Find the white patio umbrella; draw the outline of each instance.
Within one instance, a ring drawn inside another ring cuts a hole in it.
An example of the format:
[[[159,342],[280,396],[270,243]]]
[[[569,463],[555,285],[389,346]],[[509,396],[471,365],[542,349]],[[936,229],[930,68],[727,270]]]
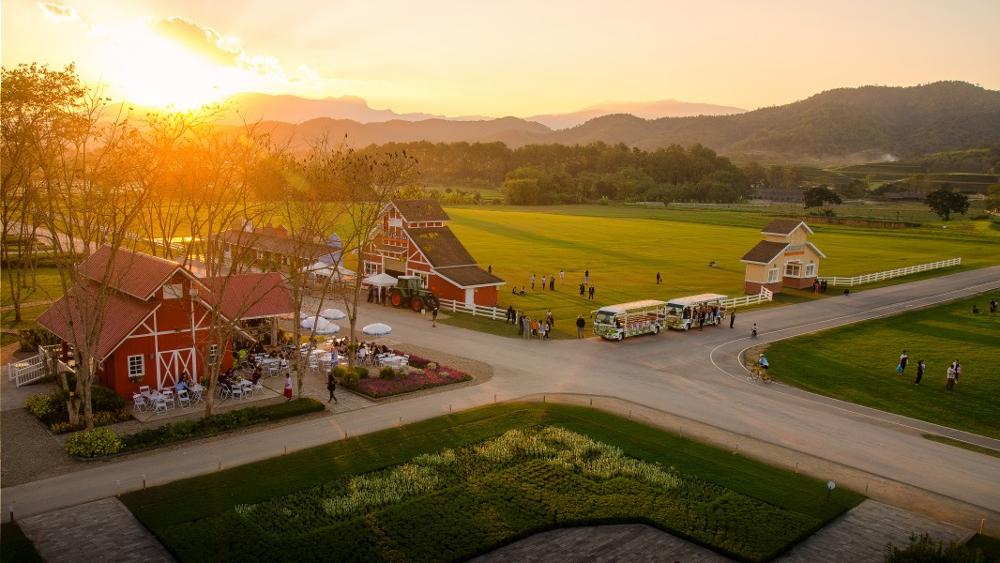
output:
[[[326,325],[321,326],[316,329],[315,334],[320,335],[330,335],[338,333],[342,329],[337,323],[327,322]]]
[[[331,324],[328,320],[320,316],[310,316],[302,319],[300,323],[301,328],[309,330],[315,329],[320,330]]]
[[[339,309],[333,308],[329,308],[324,310],[320,313],[320,317],[329,320],[341,320],[347,318],[347,314]]]
[[[397,279],[391,275],[384,273],[375,274],[364,278],[363,283],[377,287],[394,287],[397,283]]]
[[[362,333],[369,336],[385,336],[391,333],[392,329],[389,325],[382,323],[373,323],[363,327]]]

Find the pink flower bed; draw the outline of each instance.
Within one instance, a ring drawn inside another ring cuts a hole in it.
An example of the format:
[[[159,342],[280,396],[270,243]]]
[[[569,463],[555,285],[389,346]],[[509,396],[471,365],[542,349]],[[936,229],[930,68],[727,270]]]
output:
[[[471,380],[471,375],[449,368],[441,368],[436,371],[425,369],[421,371],[413,369],[408,375],[391,379],[384,379],[377,377],[366,378],[359,381],[357,390],[366,395],[376,398],[380,398],[413,391]]]

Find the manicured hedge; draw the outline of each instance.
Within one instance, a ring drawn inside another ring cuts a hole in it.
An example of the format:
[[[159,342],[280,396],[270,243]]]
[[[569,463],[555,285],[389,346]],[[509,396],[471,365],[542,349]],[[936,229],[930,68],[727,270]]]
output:
[[[445,368],[435,371],[429,367],[422,370],[412,370],[405,374],[398,374],[394,377],[386,377],[382,375],[377,379],[372,378],[359,380],[356,390],[361,393],[374,398],[380,398],[418,390],[471,380],[471,376],[457,370]]]
[[[252,407],[235,410],[195,420],[189,420],[166,424],[160,427],[141,431],[134,434],[122,436],[125,452],[163,445],[238,429],[257,424],[275,421],[291,417],[324,410],[325,406],[320,402],[311,398],[302,398],[286,402],[262,407]]]
[[[67,392],[59,388],[50,393],[30,395],[25,401],[25,406],[29,412],[41,421],[54,433],[62,433],[80,430],[84,428],[84,424],[70,424],[66,401],[68,396]],[[91,387],[92,406],[95,426],[103,426],[131,419],[131,413],[125,400],[111,389],[94,383]],[[70,388],[74,388],[74,382],[71,375]],[[83,416],[81,408],[81,421]]]
[[[558,427],[534,426],[512,430],[479,444],[420,455],[403,464],[368,473],[341,477],[311,488],[251,504],[238,504],[219,514],[158,529],[157,533],[181,561],[355,560],[374,561],[450,561],[466,559],[539,531],[565,526],[636,522],[647,523],[741,560],[767,561],[823,523],[819,517],[790,510],[657,464],[629,457],[620,449]]]

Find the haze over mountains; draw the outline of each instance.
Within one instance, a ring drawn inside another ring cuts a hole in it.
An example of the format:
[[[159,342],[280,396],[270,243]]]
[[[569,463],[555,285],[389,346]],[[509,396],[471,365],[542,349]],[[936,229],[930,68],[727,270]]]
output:
[[[1000,144],[1000,93],[963,82],[952,81],[909,87],[871,86],[830,90],[791,104],[726,115],[675,117],[648,119],[628,114],[603,115],[561,130],[536,121],[514,118],[453,120],[436,117],[421,120],[422,114],[397,115],[389,110],[373,110],[358,99],[335,100],[354,109],[356,119],[313,119],[297,124],[273,120],[260,124],[282,142],[288,141],[292,149],[303,148],[313,140],[325,135],[332,139],[346,138],[352,146],[416,141],[445,142],[503,142],[513,147],[542,143],[583,144],[594,142],[621,143],[645,149],[700,143],[730,157],[787,162],[840,163],[867,162],[889,156],[906,157],[940,151]],[[557,126],[559,118],[571,122],[574,118],[558,116],[535,116]],[[361,119],[391,116],[389,121],[362,123]],[[635,111],[656,111],[646,106]]]

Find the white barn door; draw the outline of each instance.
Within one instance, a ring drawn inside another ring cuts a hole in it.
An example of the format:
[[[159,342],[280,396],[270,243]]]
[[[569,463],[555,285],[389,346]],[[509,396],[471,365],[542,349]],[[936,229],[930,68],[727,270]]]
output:
[[[195,364],[195,355],[193,347],[160,352],[158,362],[158,375],[157,388],[173,387],[180,379],[180,377],[185,371],[193,377],[196,377]]]

